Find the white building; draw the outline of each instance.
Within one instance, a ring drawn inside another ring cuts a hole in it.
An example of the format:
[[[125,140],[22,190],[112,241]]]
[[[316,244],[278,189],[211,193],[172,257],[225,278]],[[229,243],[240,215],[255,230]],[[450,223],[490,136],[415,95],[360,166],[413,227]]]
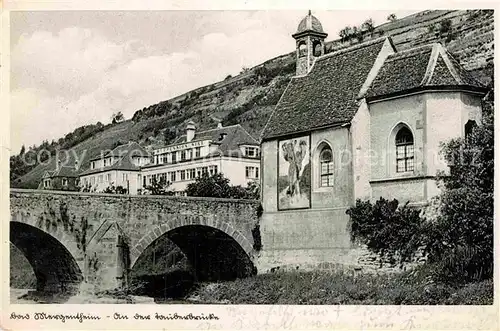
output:
[[[171,183],[170,190],[183,194],[188,184],[194,182],[196,178],[205,173],[210,174],[221,173],[230,180],[230,185],[239,185],[246,187],[249,182],[260,178],[260,150],[258,141],[239,125],[223,127],[220,123],[217,128],[197,133],[194,123],[190,121],[186,128],[186,134],[180,137],[172,144],[153,151],[153,163],[142,167],[143,188],[152,184],[155,178],[159,182],[162,178]]]
[[[93,192],[103,192],[107,188],[112,186],[116,187],[120,186],[125,189],[131,194],[137,194],[142,185],[141,174],[141,166],[150,163],[150,154],[136,142],[130,142],[127,144],[121,145],[106,153],[104,153],[100,156],[90,160],[90,168],[79,174],[81,187],[88,189]]]

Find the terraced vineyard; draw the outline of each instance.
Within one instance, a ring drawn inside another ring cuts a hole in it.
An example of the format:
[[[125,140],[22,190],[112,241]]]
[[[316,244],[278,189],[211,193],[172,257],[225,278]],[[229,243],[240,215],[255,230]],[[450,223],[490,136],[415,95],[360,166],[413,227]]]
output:
[[[294,44],[291,38],[290,43],[291,53],[269,60],[238,75],[210,85],[199,88],[171,99],[138,110],[132,119],[113,125],[108,125],[92,136],[65,148],[73,148],[80,157],[82,169],[89,167],[89,159],[99,154],[101,150],[110,148],[118,142],[137,141],[148,148],[163,144],[182,131],[186,122],[191,119],[196,122],[199,130],[215,127],[217,119],[222,119],[225,125],[239,123],[257,138],[295,70]],[[364,40],[386,36],[391,36],[397,49],[402,50],[412,47],[435,42],[442,42],[465,68],[472,71],[475,76],[485,84],[491,84],[493,75],[494,35],[493,10],[463,10],[457,11],[435,10],[421,12],[390,23],[386,23],[376,27],[371,35],[365,36]],[[36,188],[45,170],[54,168],[56,162],[52,160],[46,164],[27,169],[13,178],[10,185],[15,187]],[[359,41],[342,42],[338,39],[327,42],[327,51],[331,51],[348,46]],[[328,31],[332,37],[336,35],[336,31]],[[74,155],[70,155],[70,163]]]

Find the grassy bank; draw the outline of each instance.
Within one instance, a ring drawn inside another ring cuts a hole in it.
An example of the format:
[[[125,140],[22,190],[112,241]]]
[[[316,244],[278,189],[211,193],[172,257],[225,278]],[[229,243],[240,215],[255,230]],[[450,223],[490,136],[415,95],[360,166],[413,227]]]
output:
[[[373,304],[388,305],[478,305],[493,304],[493,281],[491,280],[459,286],[432,283],[414,272],[410,273],[386,275],[355,274],[346,272],[317,272],[293,272],[258,275],[254,277],[227,282],[204,284],[194,291],[191,297],[205,303],[254,304],[318,304],[322,305],[341,304],[352,304],[369,305]]]

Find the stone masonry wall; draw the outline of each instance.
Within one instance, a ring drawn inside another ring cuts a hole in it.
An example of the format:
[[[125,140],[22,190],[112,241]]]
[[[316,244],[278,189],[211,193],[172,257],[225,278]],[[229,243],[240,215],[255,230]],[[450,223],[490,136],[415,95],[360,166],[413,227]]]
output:
[[[117,255],[118,236],[122,236],[129,248],[130,267],[148,245],[169,230],[185,225],[199,224],[214,227],[224,232],[237,241],[250,258],[254,256],[252,230],[259,221],[257,201],[224,199],[153,196],[128,196],[108,194],[82,193],[12,189],[10,194],[11,214],[11,221],[25,223],[45,231],[59,240],[77,261],[86,279],[100,289],[113,288],[119,283],[124,271],[120,270],[122,263]],[[81,224],[86,224],[83,232]]]

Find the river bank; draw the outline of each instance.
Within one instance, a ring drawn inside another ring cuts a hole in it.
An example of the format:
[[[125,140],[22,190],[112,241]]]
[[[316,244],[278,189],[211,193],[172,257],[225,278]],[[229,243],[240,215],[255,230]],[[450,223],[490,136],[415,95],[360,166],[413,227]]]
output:
[[[350,305],[462,305],[493,305],[493,281],[489,280],[461,285],[442,284],[430,282],[415,271],[398,274],[357,274],[340,271],[332,272],[316,271],[314,272],[287,272],[267,274],[231,281],[196,284],[187,296],[180,298],[154,298],[145,296],[123,295],[85,295],[81,294],[67,298],[44,298],[30,296],[27,290],[11,289],[11,303],[63,303],[84,304],[88,303],[101,304],[269,304]]]
[[[488,305],[493,304],[493,281],[489,280],[461,285],[442,284],[429,281],[424,275],[416,271],[393,274],[359,274],[341,271],[288,272],[258,275],[253,277],[220,283],[203,284],[191,293],[190,298],[207,304],[214,303],[239,304],[271,304],[294,305],[298,304],[317,305],[428,305]]]

